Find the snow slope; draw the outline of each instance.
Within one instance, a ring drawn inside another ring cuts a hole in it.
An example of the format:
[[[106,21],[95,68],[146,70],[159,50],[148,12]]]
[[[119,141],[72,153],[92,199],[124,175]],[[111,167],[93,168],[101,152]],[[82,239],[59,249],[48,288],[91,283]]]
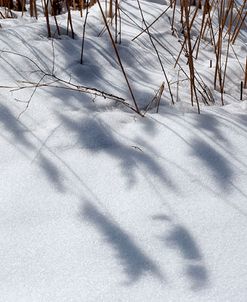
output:
[[[17,118],[24,108],[34,88],[9,92],[10,89],[0,89],[0,163],[1,167],[0,198],[0,257],[1,261],[0,280],[0,302],[79,301],[176,301],[247,302],[247,192],[246,188],[247,172],[247,122],[246,91],[243,102],[239,102],[239,93],[235,82],[229,80],[225,106],[221,108],[219,95],[215,93],[215,105],[203,107],[201,116],[189,104],[188,83],[181,85],[178,102],[172,107],[167,90],[163,95],[159,115],[152,111],[142,118],[122,106],[101,98],[57,88],[37,88],[27,111]],[[0,49],[16,51],[27,56],[49,73],[54,65],[54,73],[67,80],[97,88],[131,99],[106,33],[101,37],[96,36],[103,25],[95,5],[90,11],[86,40],[84,65],[79,64],[82,29],[82,22],[78,13],[74,12],[75,41],[65,35],[53,40],[46,39],[45,21],[41,16],[37,22],[28,17],[1,21]],[[164,79],[147,36],[143,36],[134,43],[129,41],[140,31],[127,17],[123,19],[123,39],[119,51],[138,102],[143,108],[150,100]],[[1,53],[1,69],[0,84],[14,87],[17,81],[39,81],[40,75],[33,64],[23,57]],[[141,1],[149,23],[167,7],[160,1]],[[179,51],[175,37],[170,37],[165,18],[157,27],[164,32],[159,35],[175,54]],[[122,1],[123,8],[141,25],[135,1]],[[177,80],[171,57],[163,51],[162,56],[165,62],[170,80]],[[235,47],[243,63],[246,55],[246,40],[244,34]],[[199,58],[198,65],[202,74],[208,71],[208,61],[212,53],[205,50],[205,57]],[[237,75],[242,70],[233,57],[229,66]],[[62,15],[59,20],[63,27],[66,23]]]

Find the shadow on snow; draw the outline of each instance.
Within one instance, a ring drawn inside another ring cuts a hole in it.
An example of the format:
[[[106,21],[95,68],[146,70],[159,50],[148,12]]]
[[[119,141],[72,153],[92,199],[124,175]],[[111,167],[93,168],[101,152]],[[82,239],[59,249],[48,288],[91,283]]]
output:
[[[125,283],[127,285],[136,282],[145,275],[150,274],[155,276],[159,278],[159,279],[163,279],[162,275],[159,269],[156,265],[141,249],[135,242],[128,233],[121,228],[117,223],[111,220],[104,214],[98,210],[95,206],[88,202],[83,208],[81,213],[81,217],[89,221],[102,235],[106,242],[115,252],[115,256],[119,261],[128,279]]]

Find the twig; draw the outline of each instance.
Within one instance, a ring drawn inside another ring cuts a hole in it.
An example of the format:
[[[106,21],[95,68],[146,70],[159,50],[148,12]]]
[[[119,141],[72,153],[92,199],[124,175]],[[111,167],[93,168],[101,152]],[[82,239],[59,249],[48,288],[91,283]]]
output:
[[[31,101],[37,89],[41,87],[50,87],[63,89],[67,89],[73,91],[77,91],[82,93],[86,93],[91,95],[98,96],[112,100],[122,104],[123,105],[141,116],[144,116],[136,107],[131,105],[123,98],[107,92],[98,89],[93,87],[89,87],[75,84],[70,81],[67,81],[59,77],[54,74],[45,72],[36,62],[27,56],[21,54],[13,51],[1,50],[2,53],[10,54],[22,57],[29,61],[37,67],[38,71],[42,73],[41,79],[37,82],[20,81],[20,83],[29,84],[25,85],[16,87],[3,85],[0,88],[5,88],[9,89],[10,88],[14,91],[30,88],[34,88],[33,92],[26,103],[27,104],[23,111],[18,115],[18,120],[25,111],[29,108]],[[45,83],[41,83],[45,77],[53,79],[52,82]],[[63,85],[61,86],[52,84],[55,83],[59,83]]]
[[[33,91],[28,100],[25,107],[20,113],[17,118],[19,120],[23,113],[25,113],[29,107],[32,99],[36,91],[39,86],[39,85],[42,81],[42,80],[48,75],[44,74],[39,81],[35,86]]]

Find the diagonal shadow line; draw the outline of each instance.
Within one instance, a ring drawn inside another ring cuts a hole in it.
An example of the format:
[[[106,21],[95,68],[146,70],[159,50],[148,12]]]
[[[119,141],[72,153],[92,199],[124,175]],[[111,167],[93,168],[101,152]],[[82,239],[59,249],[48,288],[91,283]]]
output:
[[[180,224],[174,224],[169,235],[169,236],[160,237],[165,245],[175,249],[181,256],[183,260],[183,269],[184,273],[189,280],[191,284],[191,289],[195,291],[205,288],[209,283],[209,273],[205,264],[204,265],[203,256],[200,249],[195,240],[187,228]],[[166,216],[164,217],[161,215],[156,215],[153,219],[163,220],[167,220]]]
[[[158,279],[163,280],[163,276],[161,272],[157,266],[137,245],[127,232],[126,232],[115,222],[111,220],[104,214],[99,211],[95,206],[88,202],[87,202],[84,207],[81,213],[81,217],[87,220],[93,224],[98,231],[102,234],[106,241],[111,247],[115,252],[115,256],[119,261],[128,279],[124,284],[130,285],[146,275],[149,274],[156,276]]]
[[[26,135],[28,133],[28,129],[19,121],[18,121],[9,109],[5,106],[1,104],[0,105],[0,127],[2,124],[8,134],[9,133],[12,136],[14,140],[25,147],[32,149],[34,149],[34,148],[33,144],[29,141]]]
[[[101,120],[94,118],[88,117],[78,120],[60,114],[60,119],[69,130],[76,134],[78,139],[77,142],[81,147],[94,153],[104,152],[110,155],[114,158],[118,160],[120,166],[123,174],[129,181],[129,185],[132,186],[136,180],[137,164],[138,163],[144,167],[151,174],[160,178],[165,181],[168,186],[172,188],[174,187],[172,180],[166,175],[155,159],[142,152],[138,152],[132,148],[125,145],[122,141],[117,139],[110,127]]]
[[[247,166],[244,162],[237,158],[235,154],[227,149],[226,146],[221,143],[218,142],[218,139],[212,139],[206,132],[201,129],[200,130],[199,132],[194,130],[193,131],[194,126],[193,124],[187,121],[183,121],[183,124],[181,121],[177,120],[176,119],[176,123],[180,125],[181,125],[181,127],[185,128],[192,133],[197,137],[199,136],[203,137],[204,140],[206,136],[213,144],[214,144],[231,157],[232,159],[233,160],[239,164],[243,165],[243,166],[247,167]],[[238,167],[232,161],[232,166],[233,164],[235,168],[238,169]],[[168,118],[172,120],[174,120],[175,119],[170,116]],[[192,126],[193,127],[189,127],[185,124],[188,124]],[[169,129],[168,126],[167,128]]]
[[[172,230],[169,235],[166,239],[166,241],[169,245],[178,249],[182,255],[184,259],[193,260],[198,260],[198,261],[202,260],[202,256],[200,252],[200,251],[191,235],[186,228],[181,225],[176,225]]]
[[[228,160],[220,153],[211,146],[203,141],[197,139],[193,139],[192,143],[194,147],[192,153],[194,155],[208,168],[208,170],[212,172],[214,177],[216,181],[220,186],[222,188],[227,191],[229,191],[230,190],[227,185],[228,182],[232,179],[234,171],[233,170],[229,164]]]

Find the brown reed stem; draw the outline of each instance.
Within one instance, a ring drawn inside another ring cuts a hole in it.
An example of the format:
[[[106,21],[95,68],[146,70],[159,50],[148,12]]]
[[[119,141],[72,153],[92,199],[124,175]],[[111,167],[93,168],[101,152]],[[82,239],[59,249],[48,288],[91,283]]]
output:
[[[86,14],[84,18],[83,31],[82,42],[81,49],[81,53],[80,64],[83,64],[84,47],[85,40],[85,36],[86,28],[87,20],[89,12],[88,13],[89,5],[88,0],[86,2]]]
[[[97,2],[99,6],[103,19],[104,22],[110,38],[112,45],[116,55],[118,61],[123,74],[125,79],[130,93],[135,106],[136,110],[137,113],[141,114],[135,98],[133,91],[131,87],[126,73],[122,64],[121,59],[119,53],[115,44],[110,30],[105,16],[100,2],[101,1],[97,0]]]
[[[140,2],[141,1],[137,0],[138,5],[139,9],[142,19],[144,25],[147,33],[149,37],[151,43],[154,49],[156,54],[161,67],[163,73],[168,86],[169,91],[171,98],[172,104],[174,104],[174,100],[170,85],[167,75],[165,70],[161,59],[158,51],[153,41],[153,39],[151,35],[145,19],[143,13]]]

